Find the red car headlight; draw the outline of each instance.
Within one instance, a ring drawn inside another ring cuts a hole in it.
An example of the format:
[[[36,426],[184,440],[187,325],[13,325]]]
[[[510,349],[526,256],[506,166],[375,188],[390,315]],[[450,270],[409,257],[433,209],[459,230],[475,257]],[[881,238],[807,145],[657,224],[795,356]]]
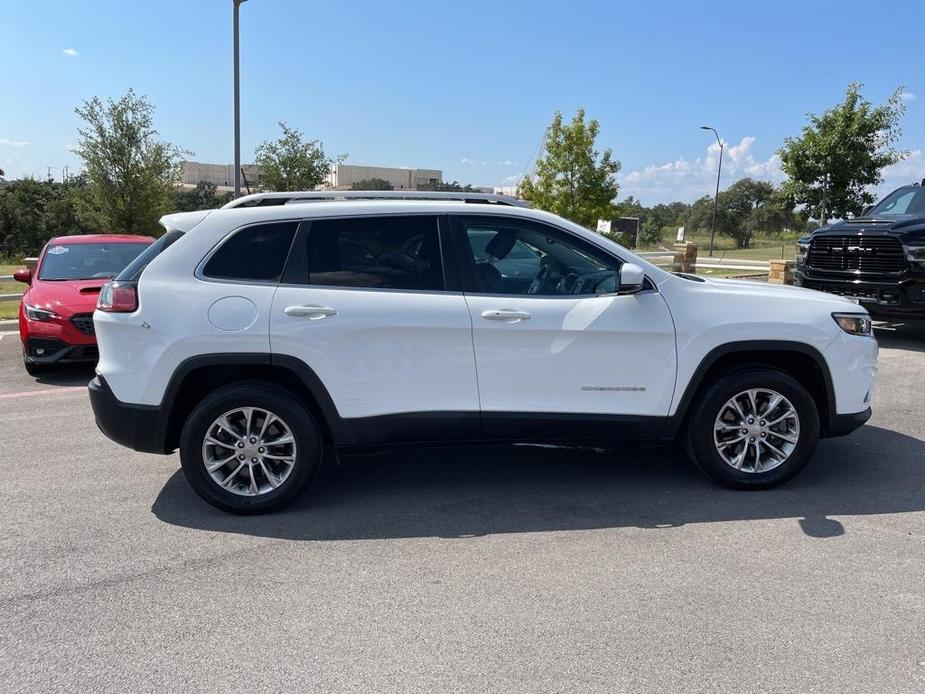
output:
[[[23,306],[27,319],[37,321],[46,322],[59,317],[55,312],[48,310],[32,306],[24,303]]]

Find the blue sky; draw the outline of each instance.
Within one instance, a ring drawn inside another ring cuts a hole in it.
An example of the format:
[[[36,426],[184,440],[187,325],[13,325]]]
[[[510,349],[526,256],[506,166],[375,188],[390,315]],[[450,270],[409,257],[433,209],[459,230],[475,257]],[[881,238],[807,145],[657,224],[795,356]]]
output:
[[[249,0],[242,7],[242,143],[245,162],[261,140],[275,137],[282,119],[356,164],[440,168],[448,179],[479,185],[509,184],[523,173],[555,109],[570,117],[580,105],[601,124],[600,142],[622,162],[620,199],[632,193],[647,203],[711,195],[717,158],[711,134],[697,129],[703,123],[715,126],[728,143],[722,185],[745,175],[780,180],[775,152],[786,136],[798,134],[808,111],[820,111],[837,102],[849,80],[864,82],[864,95],[879,103],[899,84],[908,90],[902,145],[912,156],[888,172],[886,188],[925,177],[925,73],[921,39],[913,36],[925,23],[925,2],[894,2],[877,10],[868,2],[566,2],[328,2]],[[77,140],[74,106],[94,95],[118,97],[131,86],[157,104],[156,124],[162,136],[193,152],[196,161],[232,162],[231,0],[82,1],[0,0],[0,42],[5,58],[0,77],[0,165],[10,177],[79,168],[79,161],[67,148]]]

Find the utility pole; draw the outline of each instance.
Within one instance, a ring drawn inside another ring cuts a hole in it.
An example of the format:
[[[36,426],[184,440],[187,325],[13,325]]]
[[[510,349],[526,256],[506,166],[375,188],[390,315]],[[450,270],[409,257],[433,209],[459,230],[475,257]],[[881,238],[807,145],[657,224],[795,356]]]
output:
[[[240,92],[239,83],[240,79],[239,60],[239,11],[240,5],[247,0],[232,0],[233,4],[233,77],[234,85],[233,89],[234,109],[234,198],[240,197],[241,191],[240,131]]]
[[[724,144],[715,129],[709,126],[701,126],[701,129],[713,131],[720,149],[720,153],[715,192],[714,199],[709,252],[709,256],[712,257],[714,249],[715,227],[720,181]]]

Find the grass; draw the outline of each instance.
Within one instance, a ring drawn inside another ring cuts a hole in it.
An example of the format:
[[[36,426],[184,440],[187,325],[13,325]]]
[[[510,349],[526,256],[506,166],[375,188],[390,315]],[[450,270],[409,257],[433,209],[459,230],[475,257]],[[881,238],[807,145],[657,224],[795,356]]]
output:
[[[0,301],[0,320],[12,318],[16,318],[18,314],[19,300],[13,300],[11,301]],[[11,280],[0,281],[0,295],[5,294],[19,294],[23,292],[26,287],[24,284]],[[20,263],[15,265],[0,265],[0,276],[12,275],[13,272],[23,267]]]
[[[19,303],[18,299],[13,301],[4,301],[0,302],[0,320],[7,319],[16,318],[18,314]]]
[[[738,249],[730,239],[724,237],[715,239],[713,259],[732,259],[765,261],[776,259],[793,260],[795,256],[795,242],[791,239],[753,239],[751,247],[746,249]],[[698,259],[704,259],[709,257],[709,237],[688,237],[688,241],[698,246]],[[668,239],[660,248],[672,248],[673,242]],[[639,249],[645,251],[660,250],[659,247]]]

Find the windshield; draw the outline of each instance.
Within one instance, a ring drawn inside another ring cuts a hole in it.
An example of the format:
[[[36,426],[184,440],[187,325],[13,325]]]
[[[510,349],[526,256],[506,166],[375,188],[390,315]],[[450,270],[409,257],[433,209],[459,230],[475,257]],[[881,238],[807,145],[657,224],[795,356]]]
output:
[[[898,189],[886,197],[869,212],[867,216],[925,215],[925,188],[915,187]]]
[[[93,243],[53,244],[46,250],[39,273],[39,279],[49,281],[64,280],[106,279],[114,277],[149,245],[145,243],[118,243]]]

